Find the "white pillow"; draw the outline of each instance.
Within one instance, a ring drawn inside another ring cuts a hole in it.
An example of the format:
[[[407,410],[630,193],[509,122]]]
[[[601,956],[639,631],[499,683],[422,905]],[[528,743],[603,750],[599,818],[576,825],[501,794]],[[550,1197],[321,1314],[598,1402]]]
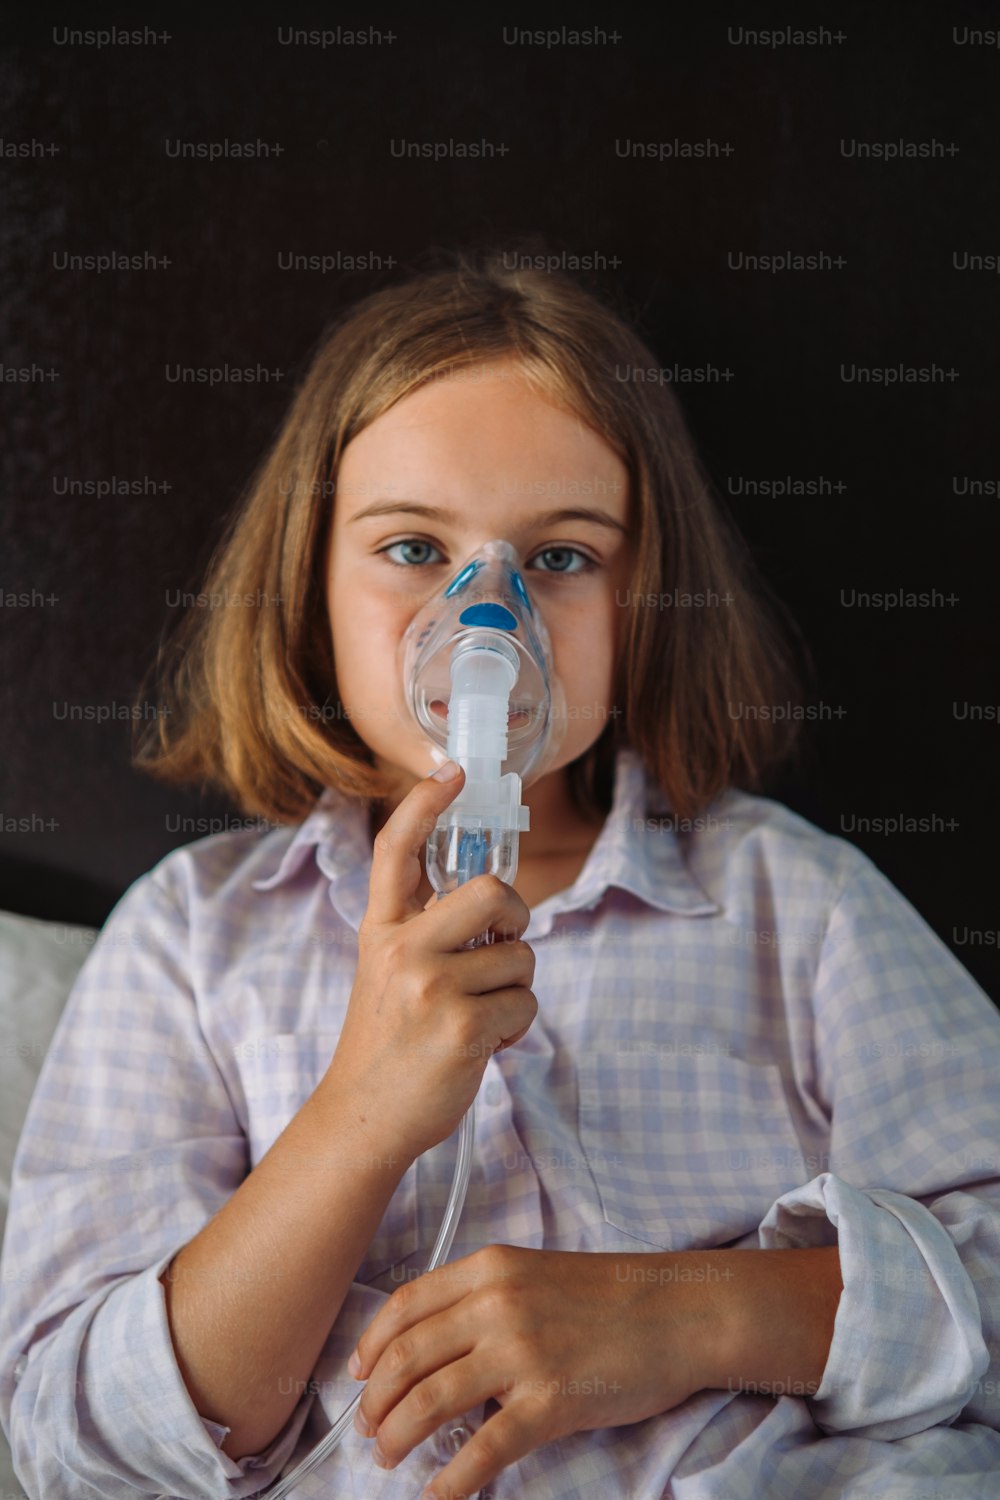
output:
[[[0,910],[0,1239],[2,1243],[8,1208],[13,1159],[41,1065],[78,972],[99,933],[95,928],[38,920]],[[12,1469],[8,1445],[0,1430],[0,1497],[24,1495]]]
[[[17,1144],[41,1065],[77,974],[96,939],[96,928],[44,921],[0,911],[0,1240],[6,1220],[12,1166]]]

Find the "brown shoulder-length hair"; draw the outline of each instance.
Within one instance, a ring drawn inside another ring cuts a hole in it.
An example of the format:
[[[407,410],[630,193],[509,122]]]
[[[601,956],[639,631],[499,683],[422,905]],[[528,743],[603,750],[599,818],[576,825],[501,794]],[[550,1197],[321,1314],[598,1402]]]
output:
[[[386,799],[391,790],[339,703],[323,576],[339,463],[346,444],[379,416],[424,383],[465,366],[514,355],[537,391],[575,413],[608,443],[627,467],[635,565],[618,644],[612,718],[590,750],[566,768],[572,802],[587,821],[610,811],[615,753],[625,743],[638,752],[676,819],[693,819],[729,785],[757,791],[794,747],[799,718],[774,712],[802,695],[792,641],[809,657],[796,628],[757,572],[746,543],[712,493],[674,393],[660,377],[659,361],[639,336],[633,311],[561,272],[538,268],[536,257],[494,248],[431,252],[398,283],[382,287],[347,309],[325,331],[273,445],[260,461],[214,552],[203,588],[211,607],[192,606],[151,668],[165,713],[138,723],[133,763],[162,781],[217,787],[246,813],[278,822],[300,822],[326,786],[367,802]]]

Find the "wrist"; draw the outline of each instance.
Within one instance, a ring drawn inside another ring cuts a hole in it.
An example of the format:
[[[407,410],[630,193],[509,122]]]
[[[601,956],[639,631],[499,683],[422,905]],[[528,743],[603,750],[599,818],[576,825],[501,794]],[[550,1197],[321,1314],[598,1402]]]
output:
[[[616,1269],[616,1280],[625,1276],[643,1285],[646,1294],[639,1312],[641,1324],[659,1329],[654,1341],[660,1349],[683,1350],[687,1365],[684,1381],[691,1393],[726,1385],[726,1372],[735,1354],[735,1343],[730,1312],[730,1298],[722,1290],[735,1274],[725,1261],[731,1252],[698,1250],[627,1257],[628,1273]],[[678,1372],[670,1370],[671,1382]]]
[[[715,1336],[708,1373],[711,1388],[761,1393],[813,1395],[821,1383],[830,1352],[836,1314],[843,1285],[837,1246],[781,1250],[756,1248],[705,1252],[718,1257],[721,1275]]]
[[[698,1338],[692,1350],[693,1362],[692,1374],[699,1390],[726,1388],[729,1370],[738,1359],[744,1336],[740,1323],[738,1301],[732,1289],[737,1274],[730,1262],[734,1252],[712,1249],[672,1252],[673,1274],[681,1286],[688,1285],[699,1307]]]
[[[392,1111],[381,1108],[377,1097],[368,1089],[358,1087],[331,1063],[309,1101],[323,1121],[331,1141],[349,1141],[353,1150],[360,1156],[366,1154],[373,1165],[378,1165],[400,1178],[419,1154],[402,1143],[391,1131]]]

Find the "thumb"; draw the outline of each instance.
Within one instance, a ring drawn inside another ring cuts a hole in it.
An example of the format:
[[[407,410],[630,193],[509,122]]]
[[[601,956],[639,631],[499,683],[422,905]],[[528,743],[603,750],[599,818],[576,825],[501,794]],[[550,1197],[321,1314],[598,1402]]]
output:
[[[377,924],[397,923],[428,908],[420,905],[416,898],[421,876],[420,854],[435,826],[438,816],[452,802],[464,783],[464,770],[450,760],[435,773],[417,781],[390,816],[374,840],[366,921]],[[449,766],[455,766],[457,774],[447,781],[438,779],[441,771],[447,771]]]

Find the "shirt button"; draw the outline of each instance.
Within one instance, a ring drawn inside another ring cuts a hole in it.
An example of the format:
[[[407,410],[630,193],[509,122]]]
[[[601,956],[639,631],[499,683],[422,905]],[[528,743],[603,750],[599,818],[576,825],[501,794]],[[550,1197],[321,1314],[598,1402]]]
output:
[[[26,1371],[28,1367],[28,1360],[26,1356],[21,1356],[17,1361],[14,1367],[14,1376],[15,1382],[19,1382]]]
[[[446,1446],[453,1455],[459,1453],[467,1440],[472,1434],[468,1424],[463,1421],[459,1421],[451,1426],[447,1433]]]
[[[484,1091],[484,1099],[486,1104],[492,1106],[499,1104],[502,1097],[502,1092],[500,1084],[495,1080],[489,1080]]]

